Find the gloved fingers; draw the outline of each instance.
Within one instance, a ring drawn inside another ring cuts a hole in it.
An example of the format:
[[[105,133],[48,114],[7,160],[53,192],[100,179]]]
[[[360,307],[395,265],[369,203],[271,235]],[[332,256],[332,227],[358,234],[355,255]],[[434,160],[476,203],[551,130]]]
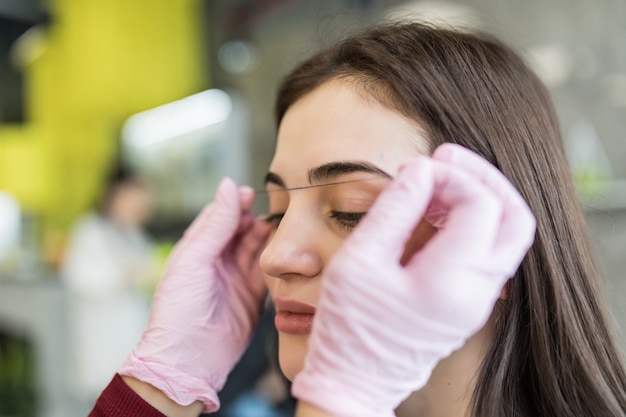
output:
[[[443,208],[436,204],[431,203],[428,207],[424,215],[424,220],[433,226],[438,229],[444,227],[447,216],[447,211],[443,209]]]
[[[428,157],[420,156],[407,163],[393,181],[383,190],[359,225],[344,243],[345,247],[351,246],[357,247],[361,253],[375,254],[383,258],[395,259],[399,261],[402,256],[406,243],[410,238],[413,230],[420,220],[430,200],[433,190],[432,165]]]
[[[473,176],[478,179],[503,201],[503,212],[499,231],[495,243],[493,259],[505,267],[513,268],[509,275],[514,273],[525,254],[533,243],[536,226],[536,221],[530,209],[524,199],[504,175],[495,167],[475,153],[459,145],[447,143],[437,147],[432,158],[449,163]]]
[[[240,239],[238,239],[236,250],[236,261],[238,265],[240,265],[243,271],[248,271],[253,269],[258,266],[259,258],[266,244],[272,229],[272,225],[259,218],[253,220],[251,227],[241,235]]]
[[[250,229],[254,226],[255,218],[251,211],[243,211],[240,218],[239,224],[236,231],[236,235],[242,235],[246,233]]]
[[[432,160],[434,186],[431,203],[439,207],[447,213],[445,225],[429,240],[418,254],[408,263],[407,268],[416,268],[420,262],[433,262],[437,260],[448,259],[456,261],[470,261],[473,265],[477,262],[488,261],[499,229],[502,213],[502,203],[495,194],[474,178],[468,175],[463,171],[440,161]]]
[[[251,210],[255,197],[254,191],[251,187],[245,186],[239,187],[239,194],[242,213],[236,235],[232,242],[231,246],[236,255],[236,260],[237,264],[248,270],[251,264],[250,258],[256,256],[257,253],[261,251],[272,227],[261,219],[265,216],[255,217]]]
[[[527,206],[507,206],[501,223],[500,232],[495,243],[493,254],[494,266],[500,265],[499,270],[506,274],[507,278],[511,278],[515,273],[534,241],[536,228],[536,221],[530,210]]]
[[[239,189],[234,181],[228,177],[221,181],[216,192],[214,201],[205,207],[189,228],[180,243],[180,250],[200,258],[206,262],[216,258],[225,248],[235,235],[239,226],[242,215]]]
[[[271,224],[267,223],[261,219],[257,219],[254,224],[253,228],[243,238],[241,243],[240,258],[239,263],[245,267],[247,284],[253,293],[258,297],[262,296],[266,290],[264,275],[259,263],[260,257],[267,243],[267,241],[273,229]]]
[[[255,194],[254,189],[248,186],[244,185],[245,186],[240,186],[238,191],[239,193],[239,198],[242,211],[249,211],[255,198]]]
[[[202,235],[210,222],[215,222],[215,218],[218,212],[226,211],[220,206],[226,206],[226,210],[238,214],[240,210],[240,198],[236,183],[231,178],[223,178],[219,184],[212,202],[208,203],[196,217],[186,230],[183,236],[183,240],[195,240],[198,236]]]
[[[236,273],[230,272],[223,275],[226,280],[235,279],[239,281],[228,281],[226,284],[237,288],[242,286],[253,293],[255,297],[261,296],[265,291],[265,285],[263,275],[259,263],[259,259],[272,230],[272,225],[264,222],[260,216],[258,219],[251,218],[250,223],[248,228],[237,233],[235,237],[229,243],[222,256],[227,264],[229,264],[236,268]],[[247,213],[244,217],[248,217]]]
[[[241,216],[237,230],[237,235],[243,234],[254,225],[255,221],[255,217],[252,210],[252,206],[255,200],[256,195],[254,189],[248,186],[240,186],[238,191],[239,193],[240,206],[241,212]]]
[[[446,143],[437,148],[431,158],[448,163],[463,171],[467,172],[486,186],[494,193],[507,205],[515,205],[526,206],[526,203],[519,193],[502,172],[482,157],[466,148],[456,144]]]

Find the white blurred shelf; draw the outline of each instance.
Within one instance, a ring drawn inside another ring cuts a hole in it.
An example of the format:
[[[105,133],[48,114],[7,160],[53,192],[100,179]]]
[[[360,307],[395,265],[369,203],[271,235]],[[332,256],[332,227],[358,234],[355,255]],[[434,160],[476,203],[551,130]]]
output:
[[[68,352],[65,319],[66,294],[58,280],[51,278],[37,280],[28,278],[7,280],[10,277],[0,275],[0,326],[19,335],[24,335],[35,345],[39,409],[38,417],[65,417],[74,415],[86,415],[88,411],[78,406],[69,392],[65,383],[65,366]]]

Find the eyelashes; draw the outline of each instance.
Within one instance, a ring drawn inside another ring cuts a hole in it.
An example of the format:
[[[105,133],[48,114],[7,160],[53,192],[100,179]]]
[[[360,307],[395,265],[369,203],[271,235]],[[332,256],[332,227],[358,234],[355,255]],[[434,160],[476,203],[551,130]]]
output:
[[[275,214],[270,214],[263,220],[267,223],[273,224],[272,225],[275,230],[276,229],[280,223],[280,222],[284,216],[284,213],[273,213]]]
[[[346,212],[332,211],[329,217],[339,226],[349,231],[356,227],[362,218],[365,214],[364,212],[358,213],[350,212]]]
[[[364,212],[354,213],[356,212],[350,212],[332,211],[328,217],[339,227],[346,231],[350,231],[357,226],[362,218],[366,213]],[[273,225],[274,229],[278,227],[285,213],[275,213],[267,216],[264,221]]]

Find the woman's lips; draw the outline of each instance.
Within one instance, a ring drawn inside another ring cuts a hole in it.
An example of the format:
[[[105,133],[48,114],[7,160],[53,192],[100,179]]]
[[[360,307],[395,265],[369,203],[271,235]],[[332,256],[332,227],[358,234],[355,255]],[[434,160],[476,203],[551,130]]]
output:
[[[286,311],[278,311],[275,316],[275,326],[278,331],[283,333],[300,335],[303,334],[309,334],[312,328],[313,314],[307,314],[293,313]]]
[[[274,302],[277,312],[275,316],[275,326],[278,331],[283,333],[301,335],[310,333],[312,326],[315,308],[311,306],[294,300],[282,299],[275,298]]]

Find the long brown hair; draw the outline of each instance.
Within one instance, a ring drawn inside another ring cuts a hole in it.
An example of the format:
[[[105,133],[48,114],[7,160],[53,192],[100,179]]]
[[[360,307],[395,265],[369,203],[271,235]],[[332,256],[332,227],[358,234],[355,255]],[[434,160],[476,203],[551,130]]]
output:
[[[626,376],[619,352],[609,330],[583,215],[575,193],[560,134],[558,121],[547,89],[512,49],[488,35],[463,33],[416,23],[388,23],[367,29],[314,56],[297,67],[283,82],[278,92],[276,114],[278,125],[291,105],[321,84],[332,79],[347,79],[382,103],[417,121],[430,139],[431,150],[445,142],[458,143],[480,154],[501,170],[522,194],[535,214],[538,225],[535,242],[507,289],[507,298],[497,305],[495,338],[480,370],[473,398],[473,415],[483,417],[578,417],[583,416],[606,417],[626,416]]]

